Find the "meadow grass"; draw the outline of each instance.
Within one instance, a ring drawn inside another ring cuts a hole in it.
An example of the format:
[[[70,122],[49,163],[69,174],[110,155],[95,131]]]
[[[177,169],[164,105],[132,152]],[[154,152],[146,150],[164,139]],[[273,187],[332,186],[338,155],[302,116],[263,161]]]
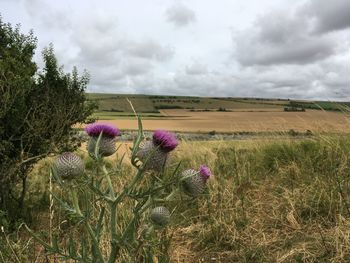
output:
[[[208,194],[186,205],[176,207],[177,211],[168,229],[160,233],[172,239],[170,249],[173,262],[350,262],[350,179],[350,141],[348,136],[318,136],[302,140],[283,139],[279,140],[268,139],[239,141],[191,142],[182,141],[172,158],[173,168],[181,158],[181,168],[197,167],[201,164],[206,164],[211,167],[214,175],[209,181],[209,189]],[[61,210],[49,210],[50,203],[48,191],[49,180],[48,171],[51,160],[47,159],[38,164],[31,174],[30,191],[27,202],[32,208],[32,227],[38,229],[59,234],[65,243],[65,236],[72,231]],[[0,262],[44,262],[56,262],[57,258],[50,256],[45,258],[43,250],[31,240],[20,227],[18,232],[5,236],[2,232]],[[109,168],[123,169],[123,175],[112,180],[116,190],[121,189],[132,175],[132,169],[128,162],[123,162],[121,167],[117,167],[115,158],[108,158]],[[122,228],[131,217],[130,204],[126,201],[119,209],[118,218]],[[81,150],[80,155],[85,158],[88,171],[94,169],[92,162]],[[125,253],[124,262],[136,262]],[[49,223],[50,215],[49,211],[54,214],[52,225]],[[168,249],[168,244],[163,244],[163,249]],[[144,184],[151,183],[145,178]],[[107,237],[102,237],[107,244]],[[59,192],[63,197],[65,192]]]

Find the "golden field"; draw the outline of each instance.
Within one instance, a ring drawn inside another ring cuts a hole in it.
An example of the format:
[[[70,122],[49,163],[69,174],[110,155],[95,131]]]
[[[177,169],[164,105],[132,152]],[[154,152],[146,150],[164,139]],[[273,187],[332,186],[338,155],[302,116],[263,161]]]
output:
[[[160,111],[165,118],[143,119],[143,125],[145,130],[164,129],[174,131],[199,132],[208,132],[214,130],[218,132],[263,132],[288,131],[292,129],[296,131],[304,131],[309,130],[315,132],[350,132],[350,114],[348,113],[323,111],[319,110],[308,110],[305,112],[284,112],[279,109],[269,110],[266,109],[262,110],[252,109],[236,112],[219,112],[215,111],[209,112],[193,112],[189,110],[181,109],[171,109]],[[122,118],[116,116],[115,119],[104,120],[103,117],[97,121],[114,124],[121,129],[137,129],[137,122],[134,117]]]

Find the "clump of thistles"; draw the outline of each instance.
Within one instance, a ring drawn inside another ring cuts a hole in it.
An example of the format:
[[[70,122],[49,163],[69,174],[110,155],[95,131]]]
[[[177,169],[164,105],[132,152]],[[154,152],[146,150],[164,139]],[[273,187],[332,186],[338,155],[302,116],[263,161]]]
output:
[[[69,180],[78,178],[78,177],[84,173],[84,168],[85,170],[84,164],[81,158],[75,154],[70,152],[65,152],[56,159],[54,163],[53,168],[57,176],[63,179],[64,180]]]
[[[160,207],[156,207],[151,211],[150,216],[151,221],[157,226],[159,227],[163,227],[167,225],[169,223],[170,219],[170,214],[169,210],[166,207],[162,206],[158,206]]]
[[[206,187],[206,183],[210,176],[211,176],[211,172],[210,170],[207,166],[201,165],[199,169],[200,170],[189,169],[182,172],[180,176],[181,178],[181,184],[183,189],[186,194],[192,197],[196,197],[203,193],[204,193]]]
[[[152,140],[143,142],[140,147],[138,154],[138,158],[143,162],[146,169],[149,170],[161,171],[164,167],[168,159],[169,153],[177,147],[178,143],[175,134],[170,132],[161,130],[158,130],[153,133]]]
[[[105,156],[109,156],[115,153],[116,149],[116,136],[120,136],[121,134],[119,129],[109,124],[97,123],[96,123],[88,125],[85,129],[86,133],[90,136],[90,139],[88,145],[88,151],[90,155],[94,156],[95,152],[96,144],[101,133],[101,138],[98,147],[99,149],[98,154],[105,157]]]

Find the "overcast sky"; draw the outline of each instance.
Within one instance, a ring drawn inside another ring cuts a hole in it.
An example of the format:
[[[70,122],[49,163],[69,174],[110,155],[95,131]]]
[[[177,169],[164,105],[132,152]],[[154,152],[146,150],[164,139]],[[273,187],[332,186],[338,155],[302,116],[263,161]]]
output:
[[[0,0],[0,11],[3,21],[14,24],[21,23],[22,33],[33,29],[38,39],[38,48],[35,60],[42,66],[40,51],[52,42],[60,64],[69,72],[74,64],[81,72],[84,68],[91,74],[88,90],[92,92],[219,96],[271,97],[336,100],[350,100],[350,0],[271,0],[267,1],[255,0],[182,0],[74,0],[51,1],[47,0]]]

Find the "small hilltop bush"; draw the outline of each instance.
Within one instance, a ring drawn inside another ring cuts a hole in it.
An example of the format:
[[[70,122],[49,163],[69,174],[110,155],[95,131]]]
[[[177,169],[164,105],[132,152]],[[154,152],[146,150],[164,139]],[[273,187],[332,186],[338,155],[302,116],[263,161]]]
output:
[[[56,159],[51,170],[57,184],[65,194],[66,199],[52,193],[59,207],[64,210],[69,223],[70,233],[65,240],[60,240],[55,234],[50,236],[49,241],[43,236],[27,228],[36,241],[44,247],[47,253],[56,255],[65,260],[74,260],[80,262],[132,262],[170,262],[169,248],[171,238],[166,233],[167,226],[172,224],[172,218],[180,203],[189,202],[207,193],[207,181],[211,175],[210,169],[202,164],[197,170],[193,168],[180,172],[180,164],[171,165],[170,156],[177,146],[178,142],[174,134],[166,131],[158,130],[154,132],[151,140],[145,140],[143,133],[141,121],[139,119],[139,130],[133,144],[130,160],[135,172],[134,176],[123,178],[123,158],[120,159],[117,168],[107,168],[105,157],[113,155],[117,150],[116,144],[120,131],[116,128],[107,124],[91,124],[85,129],[90,138],[87,147],[91,160],[89,164],[91,172],[87,172],[83,159],[71,152],[65,152]]]

